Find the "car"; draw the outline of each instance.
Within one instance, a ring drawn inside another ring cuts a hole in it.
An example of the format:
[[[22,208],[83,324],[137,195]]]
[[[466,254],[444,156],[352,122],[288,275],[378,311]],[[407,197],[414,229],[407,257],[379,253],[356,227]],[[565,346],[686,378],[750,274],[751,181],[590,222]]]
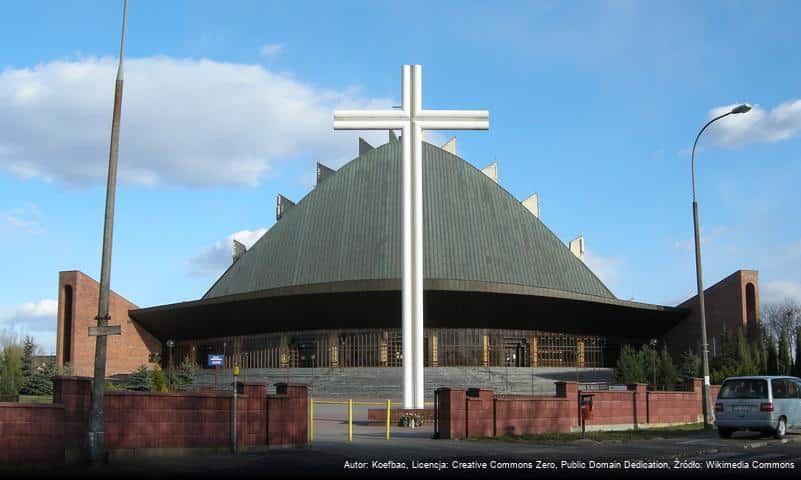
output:
[[[786,433],[788,428],[801,427],[801,379],[787,376],[744,376],[726,378],[722,384],[715,405],[715,424],[721,438],[729,438],[736,430],[747,430],[773,434],[777,438],[782,438]]]

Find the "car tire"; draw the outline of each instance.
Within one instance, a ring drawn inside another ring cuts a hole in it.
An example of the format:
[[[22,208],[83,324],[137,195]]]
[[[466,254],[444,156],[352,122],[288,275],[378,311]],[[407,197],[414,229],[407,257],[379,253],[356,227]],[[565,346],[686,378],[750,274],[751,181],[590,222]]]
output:
[[[727,428],[718,428],[718,433],[720,438],[722,438],[726,439],[731,437],[734,431],[733,429]]]
[[[786,417],[781,417],[778,421],[777,426],[774,431],[774,436],[776,439],[780,439],[784,437],[786,433],[787,428]]]

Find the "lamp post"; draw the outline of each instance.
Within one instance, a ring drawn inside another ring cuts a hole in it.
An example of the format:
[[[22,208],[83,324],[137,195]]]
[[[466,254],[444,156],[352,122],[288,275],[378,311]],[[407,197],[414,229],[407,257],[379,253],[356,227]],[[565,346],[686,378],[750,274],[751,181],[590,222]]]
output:
[[[698,207],[696,196],[694,155],[696,146],[701,135],[712,123],[729,115],[745,113],[751,110],[751,106],[747,104],[741,104],[726,113],[713,118],[704,125],[697,135],[692,148],[691,157],[691,166],[693,205],[694,235],[696,267],[696,272],[698,305],[700,314],[703,372],[704,377],[703,396],[704,429],[712,429],[712,413],[710,391],[710,382],[708,349],[702,275],[702,270]]]
[[[173,360],[173,349],[176,343],[171,339],[166,340],[166,345],[168,348],[168,368],[169,374],[168,381],[169,391],[173,391],[173,377],[174,373]]]

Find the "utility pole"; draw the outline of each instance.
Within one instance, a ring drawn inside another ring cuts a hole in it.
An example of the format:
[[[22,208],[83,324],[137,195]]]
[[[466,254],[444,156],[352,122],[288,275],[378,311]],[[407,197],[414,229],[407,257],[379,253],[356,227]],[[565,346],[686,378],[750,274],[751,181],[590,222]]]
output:
[[[115,88],[108,171],[102,254],[97,326],[89,328],[89,335],[96,337],[94,372],[91,407],[89,422],[88,454],[91,462],[105,461],[104,446],[104,397],[107,345],[107,335],[121,335],[120,325],[109,326],[110,267],[111,262],[117,167],[122,96],[123,92],[123,64],[127,11],[127,0],[123,1],[122,29],[119,60]]]

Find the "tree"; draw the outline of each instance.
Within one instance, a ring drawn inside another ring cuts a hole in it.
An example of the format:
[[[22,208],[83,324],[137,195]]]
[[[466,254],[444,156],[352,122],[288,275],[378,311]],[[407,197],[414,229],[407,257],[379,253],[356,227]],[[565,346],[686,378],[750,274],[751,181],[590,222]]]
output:
[[[136,391],[151,391],[153,388],[153,383],[151,374],[146,365],[142,365],[128,377],[126,384],[126,389]]]
[[[774,302],[763,304],[761,308],[762,318],[762,323],[766,332],[775,339],[780,338],[781,333],[784,332],[791,338],[801,327],[801,303],[789,298],[779,302]]]
[[[33,357],[35,346],[33,338],[30,336],[26,336],[24,342],[23,346],[22,363],[22,371],[23,377],[28,378],[33,374]]]
[[[151,390],[155,392],[168,392],[168,381],[167,376],[161,368],[157,367],[151,371],[152,386]]]
[[[32,395],[52,395],[53,391],[53,385],[52,378],[56,372],[55,364],[52,360],[48,360],[44,365],[34,368],[33,372],[26,381],[25,386],[27,394]]]
[[[656,376],[657,380],[657,384],[667,390],[674,389],[679,379],[678,370],[674,364],[671,356],[666,347],[663,347],[658,359]]]
[[[792,368],[792,362],[790,350],[791,345],[789,332],[782,330],[780,333],[778,345],[777,368],[777,373],[780,375],[790,375]]]
[[[767,352],[767,366],[766,371],[767,375],[778,375],[778,354],[776,344],[773,339],[769,336],[767,336],[767,346],[766,344]]]
[[[796,330],[795,353],[795,358],[792,375],[801,378],[801,328]]]
[[[686,352],[682,354],[680,369],[680,373],[685,379],[698,378],[702,377],[702,359],[690,349]]]
[[[177,391],[190,391],[193,389],[196,373],[196,368],[193,362],[192,363],[187,355],[176,369],[174,376],[174,389]]]
[[[619,358],[616,367],[615,376],[617,382],[626,384],[641,383],[646,383],[646,368],[643,355],[642,355],[629,345],[624,345],[621,349]]]
[[[23,383],[22,368],[22,348],[17,345],[9,345],[4,347],[0,360],[0,395],[9,396],[14,396],[18,395]]]

